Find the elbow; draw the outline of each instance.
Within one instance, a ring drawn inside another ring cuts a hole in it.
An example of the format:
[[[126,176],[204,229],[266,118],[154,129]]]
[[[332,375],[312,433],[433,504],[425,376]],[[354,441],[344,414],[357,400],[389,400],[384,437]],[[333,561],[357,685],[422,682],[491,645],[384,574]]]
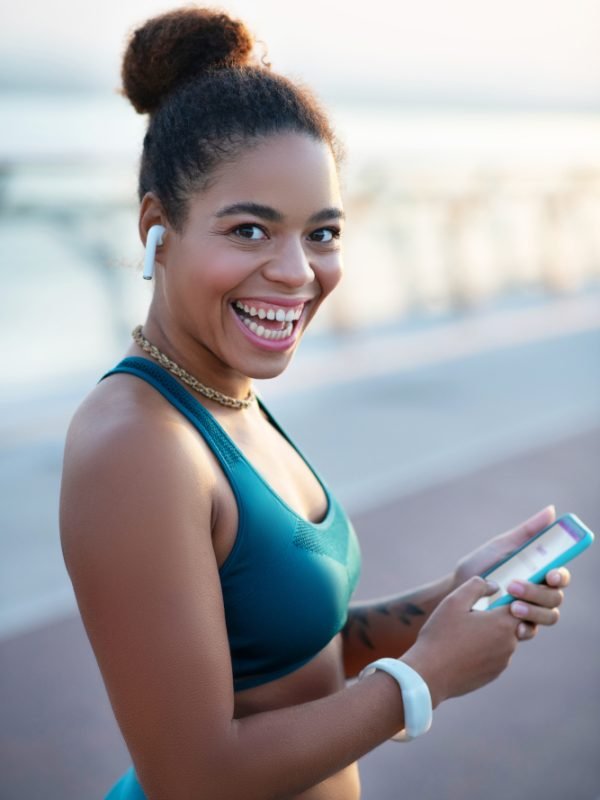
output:
[[[223,800],[228,797],[233,800],[242,794],[235,792],[235,780],[231,773],[232,758],[228,757],[228,741],[218,741],[216,731],[210,731],[204,738],[194,737],[193,741],[179,742],[171,740],[165,741],[162,736],[160,744],[150,752],[146,751],[138,758],[131,752],[136,777],[147,800],[200,800],[207,797],[213,800]]]
[[[247,800],[248,794],[236,779],[235,770],[228,769],[226,765],[213,764],[209,765],[196,766],[193,770],[180,770],[177,774],[167,776],[163,771],[159,776],[154,769],[151,777],[138,777],[147,800],[199,800],[206,798],[213,800]]]
[[[177,757],[162,758],[158,764],[156,759],[146,760],[145,764],[135,764],[135,770],[147,800],[199,800],[206,798],[213,800],[282,800],[290,794],[272,793],[267,785],[269,777],[260,770],[253,770],[252,765],[255,760],[240,740],[240,721],[233,718],[229,733],[217,743],[216,734],[204,743],[197,743],[193,753],[189,746],[179,750]]]

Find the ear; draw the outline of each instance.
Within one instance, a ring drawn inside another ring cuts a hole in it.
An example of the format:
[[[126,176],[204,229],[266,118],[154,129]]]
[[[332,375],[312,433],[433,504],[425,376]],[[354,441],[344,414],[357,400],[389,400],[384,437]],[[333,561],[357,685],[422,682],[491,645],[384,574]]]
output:
[[[165,213],[158,197],[152,192],[147,192],[142,199],[139,212],[139,220],[138,227],[141,241],[145,248],[148,232],[153,225],[163,225],[166,229],[167,233],[164,237],[164,244],[167,241],[170,228]],[[155,260],[161,264],[160,253],[165,251],[161,247],[157,252],[157,256]]]

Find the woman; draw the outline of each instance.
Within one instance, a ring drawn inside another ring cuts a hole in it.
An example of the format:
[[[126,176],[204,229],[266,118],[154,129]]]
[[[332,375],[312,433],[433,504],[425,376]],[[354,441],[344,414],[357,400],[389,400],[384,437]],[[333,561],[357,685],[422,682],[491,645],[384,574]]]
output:
[[[215,12],[188,8],[151,19],[131,37],[123,63],[124,90],[137,111],[151,114],[141,162],[139,230],[156,283],[150,309],[123,361],[101,379],[74,416],[67,438],[61,500],[61,542],[82,617],[134,765],[110,791],[110,800],[202,798],[357,800],[361,794],[356,759],[404,729],[413,736],[428,729],[431,710],[445,699],[469,692],[494,679],[507,665],[518,641],[533,638],[538,626],[556,623],[569,571],[555,571],[543,586],[523,585],[524,611],[512,605],[484,613],[469,611],[477,599],[495,590],[477,575],[555,518],[553,506],[466,557],[444,578],[386,602],[348,606],[360,573],[360,552],[354,530],[335,498],[254,394],[251,379],[275,377],[287,367],[307,325],[340,279],[343,213],[338,180],[339,149],[326,116],[309,93],[252,59],[253,41],[243,24]],[[389,660],[372,671],[364,668],[381,656]],[[363,669],[361,680],[345,685]]]

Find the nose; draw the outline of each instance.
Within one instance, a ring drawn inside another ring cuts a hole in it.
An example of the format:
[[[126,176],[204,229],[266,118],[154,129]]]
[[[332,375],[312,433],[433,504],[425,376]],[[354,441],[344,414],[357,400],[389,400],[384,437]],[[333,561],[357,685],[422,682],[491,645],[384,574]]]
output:
[[[315,274],[301,241],[294,238],[286,242],[263,267],[263,274],[269,281],[281,283],[292,288],[298,288],[313,282],[315,278]]]

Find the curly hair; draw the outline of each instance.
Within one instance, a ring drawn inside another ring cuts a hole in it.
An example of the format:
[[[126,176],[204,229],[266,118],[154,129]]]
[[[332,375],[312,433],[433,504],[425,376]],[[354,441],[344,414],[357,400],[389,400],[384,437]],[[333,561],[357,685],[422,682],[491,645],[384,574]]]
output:
[[[140,201],[149,190],[158,195],[170,224],[180,230],[185,224],[189,199],[194,192],[206,189],[217,166],[228,160],[234,160],[244,148],[270,134],[289,132],[303,133],[329,145],[338,164],[342,157],[342,151],[326,114],[312,93],[306,87],[272,71],[253,56],[255,40],[244,24],[219,11],[189,6],[151,18],[130,36],[122,63],[122,92],[138,112],[150,114],[139,170],[138,193]]]

